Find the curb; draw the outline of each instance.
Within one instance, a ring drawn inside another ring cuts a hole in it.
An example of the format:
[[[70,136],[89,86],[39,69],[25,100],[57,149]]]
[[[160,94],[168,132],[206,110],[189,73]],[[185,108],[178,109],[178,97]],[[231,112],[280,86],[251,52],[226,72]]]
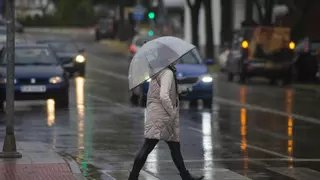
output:
[[[128,55],[128,50],[129,48],[127,43],[126,42],[122,42],[117,40],[101,40],[99,43],[106,46],[109,50],[116,54],[127,55]]]
[[[91,28],[26,28],[25,31],[27,33],[50,33],[67,34],[73,33],[82,34],[93,34],[93,29]]]
[[[74,177],[78,180],[86,180],[88,179],[83,176],[79,166],[71,157],[67,156],[68,157],[63,157],[63,158],[68,165],[70,169],[73,174]]]

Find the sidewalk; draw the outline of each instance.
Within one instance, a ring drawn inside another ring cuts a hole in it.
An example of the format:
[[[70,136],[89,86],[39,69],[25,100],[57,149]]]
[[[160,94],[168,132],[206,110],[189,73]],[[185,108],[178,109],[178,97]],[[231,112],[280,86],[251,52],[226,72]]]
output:
[[[86,180],[86,178],[82,176],[81,172],[77,164],[73,161],[62,157],[52,150],[48,144],[37,142],[17,142],[17,146],[18,152],[22,153],[22,158],[16,159],[0,159],[0,180],[64,180]],[[1,141],[0,145],[1,149],[3,146]]]

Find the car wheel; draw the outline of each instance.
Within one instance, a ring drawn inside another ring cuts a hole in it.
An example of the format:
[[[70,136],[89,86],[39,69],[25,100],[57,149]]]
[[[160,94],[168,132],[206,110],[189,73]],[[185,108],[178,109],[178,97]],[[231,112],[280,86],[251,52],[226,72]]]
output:
[[[229,72],[228,73],[228,81],[231,82],[232,82],[234,77],[233,73]]]
[[[5,111],[4,105],[4,101],[0,100],[0,113],[4,113]]]
[[[140,97],[139,95],[132,94],[130,98],[131,105],[135,106],[139,106],[144,107],[146,106],[146,99],[144,97]]]
[[[85,69],[83,69],[79,71],[79,75],[82,77],[86,76],[85,75]]]
[[[95,38],[96,41],[99,41],[101,38],[99,34],[100,33],[96,33]]]
[[[189,107],[192,108],[197,108],[198,107],[198,103],[197,100],[192,100],[191,102],[190,100]]]
[[[131,105],[136,106],[140,105],[139,104],[139,96],[134,94],[132,94],[130,98],[130,101]]]
[[[203,107],[206,108],[212,108],[212,101],[213,103],[212,99],[204,99],[203,102]]]
[[[240,84],[245,84],[246,83],[248,78],[247,77],[246,75],[241,73],[240,76],[240,81],[239,79]]]
[[[61,95],[56,98],[55,99],[55,107],[58,108],[67,108],[69,105],[69,96],[68,92],[65,92],[64,95]]]
[[[277,83],[277,79],[275,78],[271,78],[269,81],[270,86],[271,85],[275,85]]]

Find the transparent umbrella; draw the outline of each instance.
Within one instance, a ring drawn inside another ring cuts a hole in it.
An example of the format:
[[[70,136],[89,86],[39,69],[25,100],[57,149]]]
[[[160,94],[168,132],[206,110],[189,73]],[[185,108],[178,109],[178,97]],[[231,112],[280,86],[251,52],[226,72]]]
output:
[[[163,37],[157,38],[153,40],[149,41],[143,45],[135,55],[132,60],[130,64],[128,76],[129,84],[129,88],[130,90],[138,86],[152,77],[168,66],[176,61],[182,56],[188,53],[195,48],[195,46],[186,42],[183,40],[175,37],[169,36],[165,36]]]

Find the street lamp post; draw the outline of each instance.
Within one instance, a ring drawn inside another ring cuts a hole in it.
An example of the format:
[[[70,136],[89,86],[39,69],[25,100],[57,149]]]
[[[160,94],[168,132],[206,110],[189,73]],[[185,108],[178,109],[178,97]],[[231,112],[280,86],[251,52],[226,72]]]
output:
[[[5,57],[7,62],[7,66],[6,101],[6,132],[3,147],[3,152],[0,153],[0,158],[19,158],[23,156],[18,152],[17,152],[15,135],[14,130],[14,84],[15,68],[15,64],[14,60],[15,60],[14,54],[15,48],[15,7],[15,0],[6,0],[6,9],[7,31],[7,37],[5,51],[6,55]]]

